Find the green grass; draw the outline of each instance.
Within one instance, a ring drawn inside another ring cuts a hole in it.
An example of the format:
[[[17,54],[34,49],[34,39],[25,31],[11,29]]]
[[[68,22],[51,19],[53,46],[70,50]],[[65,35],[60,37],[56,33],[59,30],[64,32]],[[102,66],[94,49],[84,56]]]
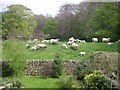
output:
[[[31,60],[35,59],[46,60],[51,60],[55,58],[55,54],[58,53],[60,54],[62,60],[89,60],[89,56],[91,52],[98,51],[113,52],[118,52],[118,44],[116,43],[112,44],[114,45],[109,46],[105,43],[100,43],[102,42],[96,43],[89,42],[85,43],[79,43],[79,46],[77,50],[72,50],[69,45],[67,49],[63,49],[62,46],[63,43],[67,44],[66,43],[68,42],[61,42],[57,45],[51,45],[46,43],[47,47],[48,48],[42,49],[31,51],[30,49],[26,49],[25,46],[25,44],[28,42],[20,42],[17,44],[21,44],[20,47],[22,47],[19,51],[20,55],[24,53],[24,57],[25,55],[26,59]],[[7,56],[10,56],[8,55],[6,54],[9,54],[8,52],[10,52],[11,55],[12,54],[14,54],[9,57],[13,58],[11,57],[15,54],[14,53],[17,53],[18,51],[18,49],[17,49],[13,52],[12,51],[11,53],[12,47],[11,46],[9,50],[7,49],[5,50],[3,47],[3,59],[7,60],[6,59],[6,55]],[[84,56],[80,56],[79,52],[86,52],[86,55]],[[32,46],[33,46],[36,44],[34,43],[29,44]],[[5,45],[7,46],[7,48],[9,48],[9,45]],[[3,43],[6,44],[7,40],[6,42]],[[12,41],[11,43],[13,43]]]
[[[60,88],[61,87],[60,83],[60,79],[58,78],[45,78],[41,76],[21,76],[21,79],[20,80],[23,84],[25,88]],[[14,81],[14,78],[12,77],[5,77],[3,78],[2,79],[2,83],[5,83]]]
[[[57,78],[42,78],[38,76],[26,76],[22,78],[22,82],[23,82],[26,88],[60,88],[60,86],[59,79]]]

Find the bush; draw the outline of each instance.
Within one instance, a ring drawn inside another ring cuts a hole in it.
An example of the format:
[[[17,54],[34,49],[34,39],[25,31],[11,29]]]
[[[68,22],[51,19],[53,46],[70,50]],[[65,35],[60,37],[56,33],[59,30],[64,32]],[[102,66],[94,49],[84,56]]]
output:
[[[4,40],[3,47],[3,59],[8,60],[12,60],[10,63],[10,69],[11,67],[14,71],[14,75],[17,76],[19,76],[23,74],[24,73],[24,69],[26,65],[25,61],[26,59],[26,51],[24,49],[24,43],[23,43],[20,41],[12,39],[10,39],[5,41]]]
[[[13,88],[14,87],[20,88],[24,86],[23,85],[20,79],[16,79],[13,84]]]
[[[3,62],[2,65],[2,77],[5,77],[14,75],[14,71],[10,66],[9,64]]]
[[[110,84],[110,80],[107,78],[106,77],[101,71],[96,71],[93,73],[85,76],[84,80],[86,85],[86,87],[97,88],[101,90],[103,88],[109,88],[111,83]]]
[[[60,82],[61,88],[70,88],[68,89],[73,88],[79,88],[79,86],[80,88],[79,83],[74,76],[68,76],[64,75],[60,77]]]
[[[55,58],[52,64],[52,76],[53,78],[57,78],[62,75],[63,71],[63,66],[61,58],[60,60],[60,55],[58,54],[56,54]]]
[[[77,66],[76,69],[75,74],[77,77],[77,79],[83,81],[84,79],[85,75],[87,75],[91,73],[92,73],[92,68],[91,70],[87,63],[83,62],[83,63]]]

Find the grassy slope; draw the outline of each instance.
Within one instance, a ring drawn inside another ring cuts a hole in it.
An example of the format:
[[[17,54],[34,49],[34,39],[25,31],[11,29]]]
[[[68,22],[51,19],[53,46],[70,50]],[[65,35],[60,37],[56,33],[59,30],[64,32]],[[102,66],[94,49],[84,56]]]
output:
[[[45,79],[40,77],[34,76],[26,76],[22,78],[22,82],[23,82],[26,88],[59,88],[60,87],[59,80],[60,79],[54,78],[47,78]]]
[[[88,60],[89,58],[90,51],[91,52],[96,51],[100,51],[113,52],[117,52],[118,48],[117,43],[112,44],[114,45],[109,46],[105,43],[93,43],[89,42],[85,43],[79,43],[79,45],[78,50],[72,50],[70,47],[70,45],[67,49],[63,49],[62,46],[63,43],[67,44],[66,43],[68,42],[61,42],[57,45],[51,45],[47,44],[47,48],[43,49],[36,50],[34,51],[29,50],[31,49],[26,49],[25,46],[26,42],[22,43],[22,48],[23,46],[22,53],[24,50],[25,55],[26,53],[26,58],[30,60],[36,59],[45,60],[49,60],[54,59],[55,54],[58,53],[61,55],[62,60],[71,60],[69,59],[76,60]],[[87,52],[85,56],[80,56],[79,53],[80,52],[82,51]],[[33,43],[29,45],[31,45],[32,46],[36,44],[34,43]],[[4,55],[5,54],[7,53],[3,53],[3,57]],[[9,52],[10,50],[9,51],[7,50],[6,52]],[[3,59],[6,59],[4,56]],[[16,51],[14,52],[17,52],[17,48]],[[4,49],[3,50],[4,52]]]

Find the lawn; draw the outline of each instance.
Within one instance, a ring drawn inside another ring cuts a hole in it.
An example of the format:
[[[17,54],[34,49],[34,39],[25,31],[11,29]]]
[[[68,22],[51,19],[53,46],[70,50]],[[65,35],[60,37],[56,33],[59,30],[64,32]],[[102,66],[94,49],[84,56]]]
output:
[[[61,79],[55,78],[44,78],[37,76],[24,76],[22,79],[22,81],[24,84],[26,88],[60,88],[60,82],[59,84],[60,80]]]
[[[27,45],[25,44],[29,42],[19,42],[20,45],[21,43],[20,47],[22,47],[22,51],[17,52],[19,51],[17,50],[19,49],[15,49],[12,53],[11,51],[14,46],[15,45],[5,45],[7,41],[6,42],[2,42],[4,43],[3,46],[8,48],[5,49],[3,47],[3,59],[6,60],[7,53],[8,55],[9,53],[9,52],[14,54],[14,53],[19,52],[18,53],[22,53],[26,54],[24,56],[29,60],[33,60],[34,58],[34,60],[38,59],[43,60],[50,60],[54,59],[55,55],[59,53],[60,56],[62,60],[89,60],[90,54],[91,52],[98,51],[113,52],[118,52],[118,44],[116,43],[112,44],[114,45],[108,46],[107,43],[98,42],[98,43],[89,42],[85,43],[79,43],[79,46],[77,50],[75,50],[71,49],[69,45],[68,44],[68,48],[67,49],[63,49],[62,46],[63,43],[67,44],[66,43],[68,42],[59,42],[58,45],[51,45],[47,43],[46,42],[47,48],[44,49],[34,50],[33,51],[29,49],[26,49],[25,45]],[[86,52],[86,55],[84,56],[80,56],[79,52],[80,53],[81,52]],[[40,43],[42,42],[38,42],[36,43],[30,43],[30,46],[33,46],[38,43]],[[12,54],[10,57],[12,58]],[[10,46],[11,49],[9,49]],[[9,59],[8,57],[7,59]]]

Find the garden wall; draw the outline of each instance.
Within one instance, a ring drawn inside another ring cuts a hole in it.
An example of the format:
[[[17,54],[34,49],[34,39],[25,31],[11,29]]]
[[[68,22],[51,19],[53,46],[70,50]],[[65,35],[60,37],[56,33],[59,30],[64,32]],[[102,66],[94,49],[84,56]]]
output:
[[[52,69],[52,64],[53,60],[30,60],[25,62],[27,62],[27,65],[25,69],[25,75],[32,75],[36,76],[39,75],[46,76],[50,76],[52,71],[51,67]],[[63,69],[66,75],[67,74],[73,74],[77,65],[83,64],[83,63],[87,61],[83,60],[66,60],[68,61],[63,61],[63,66],[64,68]],[[4,61],[1,63],[10,63],[10,61]]]

